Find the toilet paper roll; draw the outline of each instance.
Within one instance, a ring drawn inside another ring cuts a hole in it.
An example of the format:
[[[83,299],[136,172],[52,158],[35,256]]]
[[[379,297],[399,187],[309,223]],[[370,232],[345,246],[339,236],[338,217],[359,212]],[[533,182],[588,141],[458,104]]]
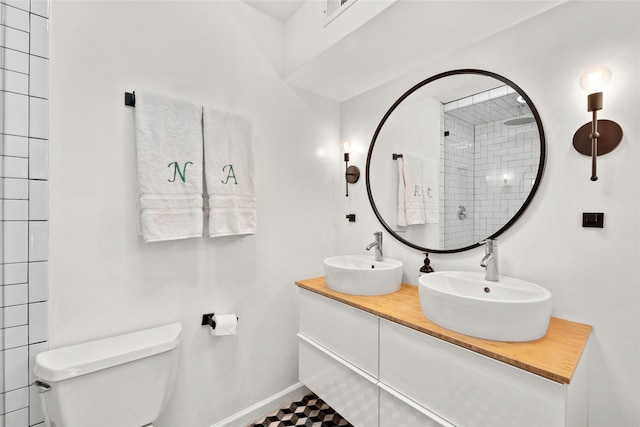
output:
[[[216,323],[215,329],[211,329],[211,334],[214,336],[218,336],[231,335],[236,334],[237,328],[237,316],[234,314],[223,314],[219,315],[214,315],[213,319]]]

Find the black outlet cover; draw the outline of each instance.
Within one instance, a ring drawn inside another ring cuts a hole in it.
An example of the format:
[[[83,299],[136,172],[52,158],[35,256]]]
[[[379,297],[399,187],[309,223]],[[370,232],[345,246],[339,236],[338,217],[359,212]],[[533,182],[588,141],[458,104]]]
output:
[[[582,213],[582,227],[587,227],[604,228],[604,213],[600,212],[596,213],[590,212],[592,213]]]

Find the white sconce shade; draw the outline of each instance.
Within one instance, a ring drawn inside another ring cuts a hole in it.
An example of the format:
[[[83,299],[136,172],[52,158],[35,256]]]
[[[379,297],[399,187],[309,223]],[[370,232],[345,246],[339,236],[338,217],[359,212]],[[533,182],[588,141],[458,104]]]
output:
[[[602,90],[611,79],[611,71],[608,67],[604,66],[596,66],[586,70],[586,71],[582,73],[580,80],[580,85],[583,89],[589,93],[593,93],[602,91]]]

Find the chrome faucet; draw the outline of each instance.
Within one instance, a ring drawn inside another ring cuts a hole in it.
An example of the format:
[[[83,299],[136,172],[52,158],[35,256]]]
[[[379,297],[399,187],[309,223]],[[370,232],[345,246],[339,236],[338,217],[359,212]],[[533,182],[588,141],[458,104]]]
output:
[[[482,242],[485,246],[485,255],[482,259],[480,263],[481,267],[485,268],[485,280],[497,282],[499,279],[498,254],[497,241],[493,239],[488,239]]]
[[[371,248],[375,247],[375,260],[378,261],[383,261],[382,242],[382,232],[376,232],[374,233],[373,233],[375,237],[375,241],[369,244],[366,248],[366,250],[370,250]]]

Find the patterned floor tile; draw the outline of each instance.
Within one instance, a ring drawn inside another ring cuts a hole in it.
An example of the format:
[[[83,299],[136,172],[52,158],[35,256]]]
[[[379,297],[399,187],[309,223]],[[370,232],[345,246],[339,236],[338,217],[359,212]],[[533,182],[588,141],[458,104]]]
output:
[[[293,426],[316,427],[354,427],[328,405],[312,392],[298,401],[285,408],[282,408],[253,424],[248,427],[276,427]]]

